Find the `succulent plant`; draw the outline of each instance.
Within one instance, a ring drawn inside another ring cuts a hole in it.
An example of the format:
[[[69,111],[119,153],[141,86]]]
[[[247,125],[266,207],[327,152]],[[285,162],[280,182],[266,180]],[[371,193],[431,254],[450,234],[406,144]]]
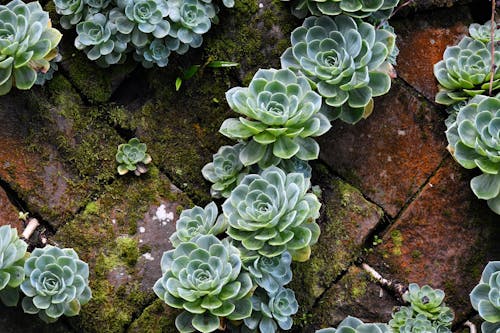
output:
[[[137,47],[144,47],[149,42],[150,34],[155,38],[162,38],[167,36],[170,30],[170,24],[166,19],[169,13],[167,1],[163,0],[116,0],[117,7],[112,10],[117,31],[125,35],[130,35],[132,44]]]
[[[299,18],[303,18],[307,16],[308,12],[316,16],[326,15],[333,16],[343,14],[358,18],[367,18],[374,22],[378,22],[389,17],[400,0],[376,0],[374,1],[360,0],[297,0],[293,2],[292,13]]]
[[[198,0],[169,0],[168,3],[169,13],[170,11],[169,17],[172,22],[171,28],[169,34],[171,37],[178,38],[180,42],[188,45],[194,48],[201,46],[202,42],[202,34],[206,33],[211,28],[211,19],[215,17],[216,11],[214,5]]]
[[[76,30],[78,34],[74,43],[76,48],[80,50],[84,50],[90,60],[95,60],[100,65],[104,67],[114,64],[120,63],[125,60],[125,53],[130,36],[121,34],[117,30],[116,25],[103,14],[99,13],[87,16],[85,21],[78,23]]]
[[[61,249],[53,246],[47,246],[43,248],[36,248],[31,254],[24,264],[24,268],[27,278],[21,285],[21,291],[27,296],[23,298],[22,305],[24,312],[31,314],[38,314],[41,319],[48,323],[56,321],[61,315],[70,316],[74,316],[78,314],[82,305],[86,304],[91,299],[91,291],[88,285],[89,270],[87,263],[80,260],[76,252],[70,248]]]
[[[309,178],[311,178],[312,173],[312,169],[308,162],[294,157],[290,159],[284,159],[279,162],[278,167],[285,171],[287,173],[300,173],[304,174],[304,177]]]
[[[472,23],[469,27],[469,31],[470,37],[476,40],[478,40],[484,43],[488,43],[491,39],[491,21],[487,21],[485,24],[481,25],[477,23]],[[500,31],[495,25],[494,32],[494,41],[500,41]]]
[[[159,67],[166,67],[168,64],[169,57],[172,51],[166,38],[160,39],[155,39],[149,44],[142,48],[137,48],[133,58],[137,61],[142,63],[143,67],[150,68],[156,65]]]
[[[247,261],[244,260],[244,265],[250,274],[254,282],[268,293],[271,294],[275,294],[280,288],[289,283],[292,279],[291,263],[292,258],[289,252],[285,251],[279,256],[271,257],[257,256]]]
[[[17,287],[23,282],[25,277],[24,264],[27,247],[27,244],[23,241],[19,239],[16,228],[12,228],[8,225],[0,226],[0,299],[6,306],[15,306],[19,300],[19,295]]]
[[[424,315],[427,318],[432,321],[437,321],[450,325],[453,319],[453,315],[450,309],[444,305],[443,301],[446,293],[439,289],[434,289],[427,285],[420,288],[418,284],[412,283],[409,286],[408,292],[403,295],[403,299],[411,304],[411,308],[418,314]]]
[[[500,328],[500,261],[492,261],[488,263],[483,271],[479,284],[474,288],[470,294],[470,300],[473,307],[485,321],[482,325],[482,333],[492,333],[497,332]]]
[[[84,18],[86,10],[85,0],[54,0],[56,12],[62,16],[60,19],[60,23],[63,28],[68,29],[72,26],[77,24]]]
[[[239,155],[241,163],[246,166],[261,162],[259,165],[262,169],[270,165],[261,163],[271,160],[270,156],[280,159],[289,159],[295,157],[304,160],[310,160],[318,158],[319,152],[319,145],[312,137],[324,134],[331,126],[327,118],[320,112],[321,104],[321,97],[316,93],[312,91],[306,79],[295,74],[291,71],[286,69],[277,70],[273,69],[266,70],[260,69],[253,78],[248,88],[236,87],[226,92],[226,98],[231,108],[243,117],[225,119],[219,131],[229,138],[241,140],[250,140],[241,151]]]
[[[252,307],[249,294],[253,287],[252,281],[248,273],[241,271],[242,265],[238,250],[226,240],[221,241],[212,235],[200,235],[188,242],[181,243],[176,249],[165,252],[161,260],[162,277],[154,284],[153,291],[168,305],[185,310],[176,319],[175,323],[177,328],[181,333],[198,331],[203,332],[212,332],[218,329],[220,325],[220,317],[224,317],[230,320],[241,320],[251,315]]]
[[[403,326],[408,320],[413,318],[413,316],[414,312],[412,308],[407,306],[402,306],[396,309],[398,310],[391,313],[392,318],[389,322],[388,324],[395,332],[399,332],[399,328]]]
[[[0,5],[0,96],[8,93],[13,86],[23,90],[31,89],[37,78],[37,72],[50,70],[50,61],[57,56],[57,46],[60,41],[62,35],[59,31],[51,27],[51,22],[48,13],[44,11],[38,2],[33,2],[26,4],[19,0],[14,0],[5,5]]]
[[[191,241],[195,237],[199,235],[217,235],[225,232],[227,225],[223,215],[218,216],[218,210],[217,206],[213,201],[204,208],[198,206],[182,211],[179,218],[176,223],[176,231],[171,235],[170,240],[174,247],[178,246],[183,242]]]
[[[293,173],[287,174],[282,170],[276,167],[271,167],[258,174],[252,174],[246,175],[223,204],[223,212],[229,223],[227,234],[234,239],[241,242],[243,247],[251,251],[257,251],[260,255],[268,257],[278,256],[288,250],[295,261],[306,261],[310,255],[310,246],[317,242],[320,231],[315,221],[319,216],[320,203],[315,195],[307,192],[310,187],[310,180],[301,173]]]
[[[331,107],[331,119],[338,118],[345,122],[353,124],[370,115],[373,109],[373,97],[379,96],[389,92],[393,68],[388,59],[395,47],[395,35],[386,29],[377,29],[371,24],[343,15],[332,18],[326,16],[306,18],[301,27],[296,28],[292,33],[292,46],[285,51],[281,58],[282,67],[287,68],[305,75],[325,99],[325,103]]]
[[[244,325],[248,328],[247,332],[273,333],[277,331],[278,327],[283,330],[289,330],[292,326],[293,322],[291,318],[298,310],[298,304],[296,300],[294,292],[291,289],[280,287],[275,293],[269,294],[263,289],[257,288],[251,298],[253,311],[250,317],[244,319]]]
[[[397,332],[402,333],[438,333],[437,328],[433,326],[432,322],[423,314],[419,314],[414,318],[410,318],[401,326]]]
[[[211,187],[211,195],[216,198],[224,197],[225,198],[229,197],[230,193],[236,186],[239,180],[247,173],[246,169],[239,159],[239,154],[245,145],[243,143],[239,143],[233,146],[224,146],[220,147],[217,153],[213,155],[213,161],[209,163],[202,168],[203,177],[213,183]]]
[[[49,69],[45,72],[41,71],[37,73],[37,78],[35,82],[36,85],[43,85],[48,81],[50,81],[53,77],[54,73],[58,70],[59,67],[57,63],[61,61],[62,57],[59,53],[55,58],[50,61],[50,65]]]
[[[479,167],[483,174],[472,179],[471,183],[471,187],[473,191],[478,198],[488,200],[488,205],[495,213],[500,214],[500,99],[497,97],[490,97],[478,95],[471,99],[469,103],[460,109],[454,121],[447,122],[447,127],[446,135],[449,144],[448,149],[458,163],[468,169]]]
[[[145,143],[141,143],[139,139],[135,138],[131,138],[126,144],[119,144],[116,156],[116,160],[119,164],[117,168],[119,174],[122,175],[126,174],[129,171],[134,171],[135,175],[139,176],[141,174],[147,171],[145,165],[150,163],[152,159],[150,155],[146,153],[147,147]]]
[[[380,323],[364,323],[359,319],[354,317],[348,316],[335,328],[327,328],[321,329],[316,331],[316,333],[334,333],[338,332],[341,333],[348,332],[355,333],[359,332],[368,333],[390,333],[391,331],[388,325]]]
[[[457,45],[447,47],[443,55],[443,59],[434,65],[434,74],[439,83],[439,90],[435,99],[438,104],[451,105],[468,99],[474,96],[482,94],[489,90],[491,74],[491,62],[492,60],[490,43],[485,43],[479,40],[475,40],[469,37],[464,37]],[[500,88],[500,71],[497,70],[493,76],[493,80],[492,91],[497,92]],[[494,52],[494,64],[500,64],[500,47],[495,43]]]

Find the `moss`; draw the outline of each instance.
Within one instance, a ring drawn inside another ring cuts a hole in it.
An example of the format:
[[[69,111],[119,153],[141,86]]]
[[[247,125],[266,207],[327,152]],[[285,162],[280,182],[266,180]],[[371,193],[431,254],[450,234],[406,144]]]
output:
[[[97,203],[95,202],[89,202],[85,207],[83,214],[87,214],[87,215],[91,214],[96,215],[99,213],[99,207]]]
[[[174,324],[175,318],[179,311],[166,306],[164,302],[160,300],[156,300],[143,311],[139,318],[134,321],[128,330],[128,333],[167,333],[176,332],[175,323]]]
[[[120,259],[124,261],[127,265],[131,266],[135,265],[140,255],[138,244],[137,240],[133,238],[127,237],[120,237],[116,239],[118,255]]]
[[[396,229],[390,232],[392,233],[390,234],[393,245],[392,252],[393,255],[399,256],[402,254],[401,250],[403,243],[403,237],[400,231]]]

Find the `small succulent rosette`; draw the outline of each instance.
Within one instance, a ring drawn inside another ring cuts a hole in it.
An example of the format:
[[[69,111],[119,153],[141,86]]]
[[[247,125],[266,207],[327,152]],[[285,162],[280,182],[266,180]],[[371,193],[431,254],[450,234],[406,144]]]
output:
[[[116,160],[118,164],[117,170],[120,175],[124,175],[130,171],[133,171],[136,176],[139,176],[147,171],[146,165],[152,161],[151,155],[147,154],[147,147],[145,143],[141,143],[139,139],[135,138],[131,138],[126,144],[119,144],[116,156]]]
[[[392,332],[390,328],[387,324],[379,323],[364,323],[359,319],[354,317],[348,316],[335,328],[327,328],[321,329],[316,331],[316,333],[342,333],[346,332],[353,333],[390,333]]]
[[[483,24],[473,23],[469,26],[469,33],[470,37],[476,40],[478,40],[484,43],[488,43],[491,39],[491,21],[487,21],[487,22]],[[500,41],[500,30],[496,26],[494,29],[494,33],[493,35],[494,41]],[[496,24],[498,23],[493,23]]]
[[[497,333],[500,329],[500,261],[492,261],[488,263],[483,271],[479,284],[474,288],[470,294],[470,300],[473,307],[479,314],[485,322],[482,323],[481,330],[484,333]]]
[[[78,255],[73,249],[69,248],[61,249],[50,245],[43,248],[38,248],[34,250],[26,261],[24,267],[26,275],[26,279],[21,285],[21,291],[27,296],[22,299],[22,305],[24,312],[31,314],[38,314],[41,319],[48,323],[55,322],[61,315],[70,316],[76,316],[80,311],[81,306],[89,302],[92,296],[91,291],[88,285],[89,271],[88,264],[79,259]]]
[[[0,96],[8,93],[13,86],[23,90],[29,89],[35,84],[39,72],[47,72],[50,68],[50,61],[58,55],[57,47],[63,35],[56,29],[52,27],[48,12],[44,11],[39,2],[33,2],[26,4],[19,0],[14,0],[5,5],[0,5]]]
[[[27,244],[18,237],[17,230],[8,225],[0,226],[0,299],[6,306],[14,306],[18,303],[19,297],[18,286],[24,281],[25,275],[24,265],[27,248]]]

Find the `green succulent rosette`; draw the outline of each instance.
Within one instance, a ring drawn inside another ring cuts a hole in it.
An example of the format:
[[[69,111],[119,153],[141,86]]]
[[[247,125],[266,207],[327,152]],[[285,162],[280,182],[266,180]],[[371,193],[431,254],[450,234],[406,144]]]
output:
[[[316,333],[360,333],[391,333],[390,327],[386,324],[378,323],[364,323],[359,319],[354,317],[348,316],[335,328],[327,328],[321,329],[316,331]]]
[[[230,244],[227,239],[222,241],[211,235],[201,235],[188,242],[183,242],[175,249],[164,253],[161,262],[162,276],[155,284],[153,289],[157,296],[170,306],[184,310],[176,319],[175,323],[178,330],[182,333],[194,332],[197,330],[204,333],[217,331],[221,323],[219,318],[223,317],[232,320],[241,320],[250,316],[252,308],[249,294],[253,287],[252,281],[248,273],[242,271],[242,265],[239,250]]]
[[[489,206],[495,213],[500,214],[500,99],[497,97],[490,97],[478,95],[471,99],[469,103],[460,109],[454,121],[447,122],[447,127],[446,136],[449,144],[448,149],[458,163],[468,169],[478,167],[484,174],[473,178],[471,182],[471,187],[473,191],[478,198],[487,200]]]
[[[199,235],[218,235],[224,232],[227,228],[227,222],[222,215],[218,215],[218,210],[217,206],[213,201],[204,208],[198,206],[182,211],[179,218],[176,223],[176,231],[171,235],[170,240],[174,247],[178,246],[183,242],[187,242]]]
[[[216,8],[212,3],[208,3],[198,0],[169,0],[168,3],[169,13],[169,17],[172,23],[169,34],[171,37],[179,39],[180,42],[194,48],[200,47],[203,40],[202,35],[206,33],[211,27],[211,20],[216,16]]]
[[[52,28],[48,13],[44,11],[39,2],[33,2],[26,4],[19,0],[14,0],[5,5],[0,5],[0,96],[8,93],[13,86],[23,90],[30,89],[36,81],[38,72],[47,72],[50,67],[50,61],[58,55],[57,48],[62,36],[58,29]]]
[[[117,170],[120,175],[123,175],[133,170],[136,175],[146,172],[145,165],[149,164],[152,160],[151,156],[147,152],[147,148],[146,144],[140,142],[140,140],[136,138],[132,138],[125,144],[119,144],[116,156],[116,160],[118,164]]]
[[[173,39],[161,38],[163,39],[155,39],[150,43],[142,48],[137,48],[134,54],[134,59],[142,64],[144,68],[152,68],[155,64],[159,67],[166,67],[168,64],[170,54],[173,49],[172,46],[176,44],[169,42]]]
[[[22,299],[22,305],[24,312],[31,314],[38,314],[41,319],[48,323],[55,322],[61,315],[70,316],[74,316],[78,314],[82,305],[86,304],[91,298],[91,291],[88,285],[89,269],[87,263],[80,260],[76,252],[72,249],[68,248],[62,249],[52,246],[47,246],[43,248],[38,248],[34,250],[24,264],[26,279],[21,285],[21,291],[27,296]]]
[[[437,321],[450,326],[453,319],[453,315],[450,309],[444,305],[443,301],[446,293],[439,289],[434,289],[427,285],[420,287],[415,283],[411,283],[409,286],[408,292],[403,295],[403,299],[411,304],[411,308],[419,315],[423,315],[431,321]]]
[[[357,18],[367,18],[367,20],[374,22],[379,22],[390,17],[390,16],[400,0],[376,0],[372,1],[364,0],[292,0],[292,13],[299,18],[304,18],[310,13],[315,16],[327,15],[330,16],[335,16],[343,14]],[[282,0],[286,2],[291,0]]]
[[[63,28],[68,29],[77,24],[83,19],[86,14],[85,0],[54,0],[55,9],[58,14],[63,16],[60,19],[60,24]]]
[[[268,257],[261,256],[257,253],[253,253],[254,255],[246,253],[242,253],[243,266],[250,274],[255,283],[269,294],[274,294],[278,292],[280,288],[289,283],[292,279],[292,275],[291,266],[292,258],[289,252],[285,251],[280,256]]]
[[[472,23],[469,27],[469,33],[471,38],[477,40],[478,40],[484,43],[488,43],[491,39],[491,20],[486,22],[486,23],[482,25],[477,23]],[[494,38],[494,41],[500,41],[500,30],[496,27],[497,23],[495,23],[493,38]]]
[[[470,295],[470,300],[473,307],[485,321],[482,325],[482,333],[496,333],[500,328],[500,261],[492,261],[488,263],[483,271],[479,284],[475,286]]]
[[[235,240],[240,241],[242,246],[249,251],[257,251],[261,256],[270,257],[278,256],[288,250],[295,261],[305,261],[309,259],[310,253],[310,246],[316,243],[320,233],[319,227],[315,221],[319,216],[320,204],[316,195],[307,192],[310,188],[310,180],[301,173],[293,173],[287,174],[277,167],[271,167],[258,174],[252,174],[246,175],[223,204],[223,212],[229,223],[227,234]]]
[[[273,69],[266,70],[260,69],[255,75],[250,83],[249,87],[235,87],[226,92],[226,98],[231,108],[242,116],[238,118],[230,118],[225,120],[220,129],[221,133],[230,138],[240,140],[249,140],[238,156],[241,162],[246,166],[258,163],[261,169],[278,163],[280,159],[289,159],[293,157],[304,160],[310,160],[317,159],[319,154],[319,145],[312,137],[320,136],[329,130],[331,126],[326,116],[321,113],[321,97],[312,90],[308,82],[304,77],[298,76],[290,70],[286,69],[277,70]]]
[[[443,55],[443,59],[434,65],[434,74],[439,84],[439,90],[435,99],[438,104],[450,105],[467,100],[476,95],[484,94],[489,90],[491,74],[491,63],[492,59],[491,50],[491,44],[465,36],[457,45],[447,47]],[[500,88],[500,71],[496,70],[493,76],[492,91],[497,93]],[[500,47],[495,43],[494,50],[494,64],[500,64]]]
[[[414,318],[410,318],[399,328],[398,332],[401,333],[438,333],[437,328],[433,326],[432,322],[423,314],[419,314]],[[441,331],[440,331],[440,333],[445,333]]]
[[[371,24],[357,20],[345,15],[340,15],[332,18],[326,16],[306,18],[301,27],[295,29],[291,35],[292,46],[285,51],[281,58],[281,66],[301,73],[306,76],[330,108],[330,119],[338,118],[345,122],[353,124],[370,115],[373,109],[373,97],[383,95],[389,91],[391,84],[392,66],[388,61],[394,49],[396,36],[387,29],[377,29]]]
[[[414,312],[412,308],[407,306],[402,306],[397,309],[397,311],[393,311],[391,314],[392,318],[388,323],[388,324],[395,332],[399,332],[400,327],[404,326],[407,321],[413,318],[413,314]]]
[[[202,174],[204,178],[213,183],[211,187],[211,195],[216,198],[227,198],[235,187],[241,178],[248,173],[248,168],[245,168],[239,158],[239,155],[245,144],[239,143],[233,146],[224,146],[220,147],[217,153],[213,155],[213,161],[209,163],[202,168]]]
[[[8,225],[0,226],[0,299],[6,306],[16,306],[19,299],[18,287],[24,280],[25,275],[24,264],[27,248],[27,244],[23,241],[19,239],[16,228],[12,228]]]

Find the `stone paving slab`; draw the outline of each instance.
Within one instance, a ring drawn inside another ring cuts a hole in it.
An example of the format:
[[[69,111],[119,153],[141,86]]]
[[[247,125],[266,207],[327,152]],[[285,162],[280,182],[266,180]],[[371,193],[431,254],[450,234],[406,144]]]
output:
[[[361,190],[364,195],[382,207],[393,218],[426,180],[437,168],[446,154],[446,140],[444,134],[445,127],[442,117],[436,109],[422,98],[416,96],[413,90],[397,79],[388,94],[375,99],[375,108],[371,117],[352,126],[339,121],[334,121],[332,128],[328,133],[319,138],[321,149],[320,158],[342,177]]]
[[[475,174],[464,169],[449,157],[444,164],[432,178],[415,200],[411,203],[401,216],[387,231],[383,238],[383,242],[368,259],[368,263],[385,277],[409,283],[428,284],[435,288],[443,289],[447,294],[446,302],[455,310],[457,322],[465,320],[472,310],[468,295],[479,279],[484,266],[488,261],[500,258],[500,247],[498,247],[498,237],[500,230],[498,215],[491,212],[484,201],[476,198],[469,187],[470,178]]]

